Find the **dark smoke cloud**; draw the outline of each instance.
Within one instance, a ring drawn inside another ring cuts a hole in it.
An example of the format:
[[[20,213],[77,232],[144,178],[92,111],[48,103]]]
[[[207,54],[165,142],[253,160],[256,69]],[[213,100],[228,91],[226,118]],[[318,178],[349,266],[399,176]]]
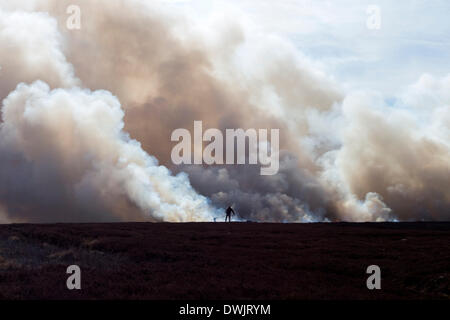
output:
[[[273,222],[282,221],[322,221],[327,214],[328,218],[333,218],[333,209],[329,196],[322,186],[310,172],[298,167],[298,162],[295,156],[287,152],[283,152],[280,156],[280,168],[278,174],[271,176],[259,176],[259,167],[250,165],[231,166],[221,166],[205,168],[194,165],[183,167],[183,171],[187,172],[191,182],[198,191],[210,198],[215,205],[222,207],[232,204],[236,208],[240,217],[255,221],[269,221]]]

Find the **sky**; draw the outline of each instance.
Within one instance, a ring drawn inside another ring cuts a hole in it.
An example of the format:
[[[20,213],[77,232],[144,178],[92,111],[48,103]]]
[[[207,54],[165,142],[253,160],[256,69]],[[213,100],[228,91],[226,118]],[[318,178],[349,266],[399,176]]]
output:
[[[207,19],[211,13],[232,7],[251,19],[264,32],[277,34],[288,40],[304,54],[320,64],[326,73],[339,80],[342,85],[350,90],[358,89],[382,91],[385,95],[393,95],[407,85],[416,81],[422,74],[427,73],[443,77],[450,69],[450,20],[448,16],[450,12],[450,1],[441,0],[422,1],[418,0],[378,1],[340,0],[336,1],[310,0],[284,0],[278,1],[262,0],[258,1],[248,0],[215,1],[201,0],[161,0],[167,5],[182,8],[199,19]],[[370,15],[367,11],[370,6],[379,6],[381,24],[379,29],[369,29],[366,24]]]

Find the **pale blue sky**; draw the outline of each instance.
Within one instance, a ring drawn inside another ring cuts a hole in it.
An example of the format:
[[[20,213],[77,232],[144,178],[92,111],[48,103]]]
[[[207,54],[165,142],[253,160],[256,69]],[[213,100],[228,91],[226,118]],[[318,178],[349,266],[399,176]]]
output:
[[[376,1],[342,0],[329,1],[321,0],[231,0],[226,1],[216,0],[163,0],[163,1],[185,9],[199,17],[206,17],[214,12],[220,11],[222,7],[232,5],[267,32],[278,34],[287,39],[306,55],[321,64],[326,72],[331,75],[345,87],[352,89],[379,90],[388,95],[394,95],[402,88],[416,81],[422,74],[427,73],[437,76],[442,76],[450,73],[450,1],[444,0],[390,0]],[[377,5],[381,10],[381,28],[377,30],[368,30],[366,23],[368,16],[366,10],[369,5]]]

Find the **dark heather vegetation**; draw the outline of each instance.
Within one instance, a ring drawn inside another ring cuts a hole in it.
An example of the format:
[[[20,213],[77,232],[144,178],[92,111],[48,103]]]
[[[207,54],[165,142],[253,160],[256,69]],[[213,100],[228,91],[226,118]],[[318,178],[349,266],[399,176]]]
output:
[[[20,224],[0,226],[0,299],[450,299],[450,223],[365,223],[359,224],[341,223],[307,224],[219,223],[190,223],[180,224],[158,223],[113,223],[109,224],[58,224],[40,225]],[[74,263],[82,269],[82,290],[68,290],[66,286],[66,268]],[[380,266],[382,275],[381,290],[368,290],[366,286],[366,267],[373,264]]]

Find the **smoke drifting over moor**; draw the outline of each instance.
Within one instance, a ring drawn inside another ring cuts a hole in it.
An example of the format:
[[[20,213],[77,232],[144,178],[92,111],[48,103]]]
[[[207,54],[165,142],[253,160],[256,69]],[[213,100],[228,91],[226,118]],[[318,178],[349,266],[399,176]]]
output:
[[[234,12],[217,14],[207,21],[198,21],[170,7],[138,1],[37,1],[23,5],[13,5],[0,1],[0,93],[2,116],[0,131],[0,221],[114,221],[118,220],[183,221],[210,221],[221,214],[226,206],[233,205],[241,218],[259,221],[335,221],[442,220],[450,218],[450,76],[441,79],[426,75],[399,94],[396,105],[388,105],[381,94],[370,92],[345,92],[336,81],[324,74],[316,64],[283,39],[263,33],[244,16]],[[280,129],[280,168],[277,175],[261,176],[256,165],[176,166],[170,161],[172,131],[178,128],[192,129],[194,120],[202,120],[205,128],[276,128]],[[81,30],[68,30],[66,8],[71,4],[79,5],[82,13]]]

